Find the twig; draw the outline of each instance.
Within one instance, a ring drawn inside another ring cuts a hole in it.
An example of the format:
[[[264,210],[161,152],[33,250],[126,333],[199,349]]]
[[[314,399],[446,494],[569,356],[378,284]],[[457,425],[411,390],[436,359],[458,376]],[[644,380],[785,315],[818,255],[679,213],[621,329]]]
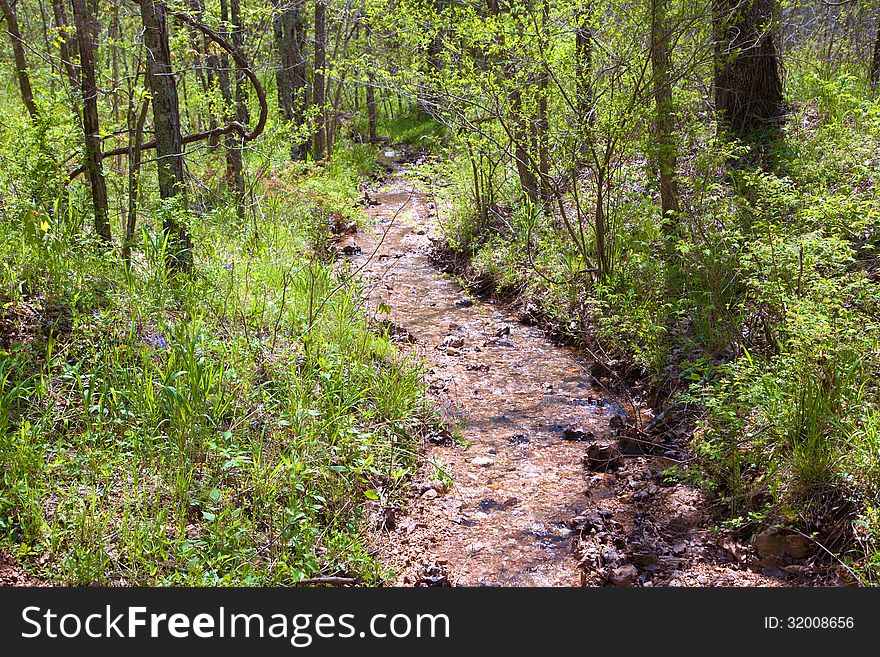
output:
[[[327,576],[325,577],[320,577],[308,578],[301,580],[296,583],[296,586],[322,585],[337,586],[347,586],[356,584],[360,581],[356,578],[332,576]]]
[[[774,525],[773,528],[788,530],[792,531],[806,539],[811,541],[817,545],[823,551],[830,556],[836,561],[850,574],[860,587],[864,587],[865,585],[862,579],[858,576],[856,572],[845,563],[835,554],[816,539],[794,528],[788,527],[783,527],[778,525]]]

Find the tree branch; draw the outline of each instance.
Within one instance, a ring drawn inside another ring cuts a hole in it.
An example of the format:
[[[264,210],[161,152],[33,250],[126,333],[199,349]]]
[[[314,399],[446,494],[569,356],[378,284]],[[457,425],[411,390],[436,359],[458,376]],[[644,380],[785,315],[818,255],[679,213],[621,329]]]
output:
[[[234,132],[240,134],[244,142],[252,141],[263,132],[268,116],[268,106],[265,93],[259,80],[245,56],[222,36],[203,23],[180,11],[167,9],[168,14],[179,21],[187,24],[200,31],[231,55],[236,64],[249,80],[254,88],[260,107],[260,112],[256,125],[250,130],[244,125],[234,120],[210,130],[193,133],[182,137],[182,145],[218,137]],[[102,152],[101,158],[131,154],[131,145]],[[85,171],[85,166],[80,166],[69,172],[68,179],[73,180]],[[151,140],[140,145],[139,151],[154,149],[157,141]],[[132,0],[136,4],[140,4],[139,0]]]

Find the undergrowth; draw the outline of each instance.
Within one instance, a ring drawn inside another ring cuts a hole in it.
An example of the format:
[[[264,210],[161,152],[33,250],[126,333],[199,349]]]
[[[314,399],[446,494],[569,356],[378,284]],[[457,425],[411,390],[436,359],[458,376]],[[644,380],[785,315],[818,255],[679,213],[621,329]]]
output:
[[[512,196],[499,200],[486,217],[474,217],[469,164],[453,172],[445,226],[450,247],[467,258],[466,282],[521,303],[570,339],[601,347],[603,354],[631,363],[665,396],[664,407],[687,407],[699,468],[680,473],[715,493],[739,525],[788,524],[808,533],[853,566],[866,583],[880,579],[880,497],[877,484],[880,461],[880,389],[880,295],[877,250],[880,245],[880,203],[875,192],[880,163],[880,102],[866,96],[863,79],[844,75],[828,78],[799,70],[790,86],[792,112],[770,167],[732,167],[745,148],[714,138],[711,124],[691,136],[685,169],[687,208],[675,220],[661,220],[635,144],[630,162],[620,173],[621,200],[612,212],[614,272],[601,282],[592,277],[555,216],[546,218]]]
[[[371,148],[340,149],[328,167],[286,165],[262,182],[246,220],[241,222],[225,200],[193,199],[200,215],[154,201],[129,267],[81,230],[87,219],[79,189],[69,187],[44,136],[28,130],[4,133],[0,243],[0,465],[0,544],[36,577],[64,584],[195,585],[279,585],[318,575],[346,575],[374,584],[388,575],[364,541],[368,507],[376,498],[392,499],[414,469],[421,431],[433,418],[424,403],[420,365],[399,354],[387,335],[374,331],[357,279],[332,259],[332,232],[362,220],[355,189],[359,180],[376,166]],[[157,216],[174,211],[194,235],[196,267],[192,275],[168,275]],[[8,147],[14,139],[30,139],[25,150]]]

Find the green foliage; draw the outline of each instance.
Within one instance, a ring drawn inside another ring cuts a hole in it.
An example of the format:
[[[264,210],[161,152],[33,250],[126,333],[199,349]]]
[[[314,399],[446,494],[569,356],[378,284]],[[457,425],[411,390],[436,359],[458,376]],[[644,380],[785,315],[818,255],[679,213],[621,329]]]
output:
[[[74,203],[46,205],[5,178],[1,252],[0,320],[12,330],[0,346],[0,540],[31,572],[62,584],[286,585],[316,574],[344,574],[375,582],[386,575],[364,545],[366,491],[378,491],[392,501],[416,463],[416,438],[431,417],[423,404],[421,370],[372,327],[357,282],[327,257],[332,223],[362,220],[355,198],[357,181],[374,167],[371,149],[341,150],[331,166],[308,171],[287,167],[267,179],[254,220],[242,221],[223,203],[198,218],[180,208],[160,208],[142,224],[142,243],[127,268],[82,235],[83,210]],[[161,211],[189,224],[196,244],[193,275],[168,277],[164,262]],[[31,154],[22,154],[18,166],[30,166]]]
[[[750,147],[711,138],[712,126],[700,122],[684,104],[680,132],[694,143],[681,164],[685,206],[680,216],[659,218],[636,142],[623,151],[609,208],[612,269],[607,277],[589,276],[596,235],[583,225],[586,249],[574,239],[559,210],[536,214],[498,183],[488,154],[480,158],[463,142],[453,188],[446,193],[450,218],[446,225],[451,247],[469,256],[468,282],[518,300],[539,314],[565,336],[601,345],[606,351],[644,368],[662,390],[677,386],[679,405],[698,410],[693,442],[700,464],[669,475],[708,488],[727,504],[732,517],[790,522],[808,532],[818,531],[829,544],[860,546],[851,556],[867,582],[877,580],[880,492],[877,485],[880,352],[880,292],[877,287],[880,206],[874,188],[880,168],[880,103],[869,97],[863,75],[842,69],[832,76],[793,67],[788,84],[793,113],[788,119],[785,138],[774,146],[768,167],[749,166]],[[488,213],[479,210],[476,180],[496,195]],[[573,205],[578,187],[567,187],[562,202]],[[612,134],[599,122],[596,131]]]

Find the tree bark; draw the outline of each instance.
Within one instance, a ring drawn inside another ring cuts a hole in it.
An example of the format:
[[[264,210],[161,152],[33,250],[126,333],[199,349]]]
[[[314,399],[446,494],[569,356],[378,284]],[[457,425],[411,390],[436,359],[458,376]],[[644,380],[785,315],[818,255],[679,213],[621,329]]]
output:
[[[305,121],[305,109],[307,105],[307,81],[305,51],[305,26],[303,20],[300,0],[292,6],[284,9],[275,15],[274,23],[275,37],[279,55],[279,65],[277,76],[280,114],[286,120],[301,126]],[[308,139],[291,144],[291,159],[296,160],[304,159],[309,149]]]
[[[679,192],[676,174],[678,154],[674,133],[675,122],[672,84],[670,78],[670,61],[669,29],[664,0],[650,0],[650,56],[652,68],[652,83],[655,106],[655,114],[653,127],[661,201],[661,209],[664,217],[670,220],[668,226],[673,225],[672,218],[680,212]]]
[[[536,205],[540,203],[539,184],[532,166],[532,160],[527,147],[531,141],[530,136],[529,124],[523,105],[522,92],[520,88],[515,87],[510,90],[508,97],[510,105],[511,123],[511,134],[514,147],[514,158],[521,189],[531,202]]]
[[[532,143],[533,132],[530,127],[532,117],[527,116],[524,108],[522,87],[514,83],[510,88],[507,94],[507,101],[509,108],[509,129],[508,136],[511,140],[514,151],[513,155],[521,190],[532,204],[540,204],[539,183],[532,166],[533,162],[527,147]],[[486,0],[487,8],[490,15],[498,16],[503,12],[499,0]],[[514,66],[509,62],[501,66],[506,78],[512,78],[515,72]],[[497,37],[499,47],[503,51],[505,46],[504,35],[502,34]],[[499,111],[499,118],[504,120]]]
[[[203,93],[210,94],[213,86],[213,72],[209,55],[210,43],[208,37],[198,31],[194,25],[189,25],[188,29],[193,51],[195,55],[195,72]],[[195,20],[201,23],[204,19],[204,0],[188,0],[188,7]],[[207,117],[209,130],[213,130],[218,126],[215,114],[209,108]],[[201,115],[199,115],[199,125],[201,125]],[[216,146],[216,143],[210,145]]]
[[[137,220],[139,189],[139,179],[142,151],[143,133],[150,101],[146,98],[138,111],[132,103],[128,114],[130,147],[128,157],[128,203],[124,234],[122,245],[122,257],[125,263],[130,262],[130,254],[133,243]]]
[[[77,42],[80,55],[82,106],[82,122],[84,137],[84,163],[90,183],[94,217],[94,228],[97,235],[107,243],[112,239],[109,218],[109,205],[106,181],[102,164],[101,143],[97,98],[98,94],[95,72],[97,45],[97,21],[87,0],[71,0],[77,36]]]
[[[417,101],[421,111],[433,115],[437,115],[439,108],[440,99],[437,90],[437,77],[443,66],[441,55],[443,47],[443,29],[436,29],[436,32],[427,47],[424,65],[419,67],[419,81],[417,93]],[[439,14],[443,7],[444,0],[434,0],[432,18],[439,23]]]
[[[37,120],[39,116],[39,111],[35,102],[30,80],[28,65],[22,38],[19,28],[16,12],[7,0],[0,0],[0,9],[6,22],[6,30],[10,37],[12,46],[17,78],[22,99],[29,114],[33,120]]]
[[[225,137],[225,149],[227,168],[226,179],[227,185],[232,194],[236,207],[237,213],[240,218],[244,218],[244,196],[243,161],[241,143],[241,139],[237,134],[227,133]],[[227,110],[226,120],[238,120],[239,112],[239,102],[233,96],[230,80],[229,71],[230,65],[228,55],[224,54],[219,57],[220,69],[218,73],[221,91]],[[229,40],[233,37],[225,27],[230,25],[228,0],[220,0],[221,20],[224,27],[224,36]]]
[[[140,0],[140,7],[144,30],[144,41],[147,53],[147,78],[150,89],[157,157],[159,190],[162,199],[182,198],[185,204],[186,194],[184,172],[184,160],[180,121],[179,101],[175,77],[171,63],[165,4],[156,0]],[[163,233],[168,245],[166,264],[170,270],[190,271],[193,263],[192,246],[186,227],[178,222],[176,214],[173,210],[163,213]]]
[[[210,40],[207,35],[203,35],[203,49],[205,54],[206,70],[206,82],[207,88],[213,92],[216,81],[221,90],[221,96],[223,93],[222,76],[226,74],[221,63],[221,58],[212,47]],[[210,150],[216,149],[219,145],[219,135],[213,134],[208,138],[208,145]],[[209,126],[212,130],[216,128],[217,122],[215,112],[211,111]],[[204,11],[204,5],[203,0],[194,0],[202,7],[202,11]],[[197,20],[203,21],[203,14],[196,13]],[[224,104],[227,98],[223,94]]]
[[[278,57],[278,67],[276,73],[276,82],[280,115],[287,121],[292,120],[293,112],[293,82],[292,73],[293,61],[292,8],[285,8],[278,11],[273,17],[273,29]]]
[[[244,72],[236,65],[236,115],[237,119],[243,126],[249,122],[248,95],[247,80]],[[238,52],[244,53],[244,34],[243,21],[241,15],[240,0],[229,0],[230,6],[230,14],[232,31],[231,34],[231,40],[233,45]]]
[[[584,7],[577,15],[576,21],[575,42],[576,72],[576,102],[578,126],[578,149],[582,158],[586,153],[589,131],[595,121],[594,104],[594,92],[592,76],[593,35],[591,23],[592,19],[591,13],[592,9],[591,3],[587,2]]]
[[[534,136],[536,143],[534,150],[538,153],[538,167],[540,199],[547,209],[551,201],[550,178],[548,97],[549,89],[549,75],[546,70],[540,70],[539,75],[537,89],[539,95],[537,102],[537,113],[534,125]],[[541,37],[544,41],[543,52],[549,45],[549,36],[547,32],[549,17],[549,0],[543,0],[541,18]]]
[[[375,75],[371,67],[368,73],[368,80],[365,92],[368,117],[368,124],[369,144],[377,144],[377,113],[375,93]],[[365,25],[365,35],[368,43],[370,42],[371,34],[371,26]]]
[[[326,56],[326,7],[325,0],[315,0],[315,29],[313,93],[312,92],[313,104],[317,111],[317,122],[313,138],[314,159],[321,160],[326,156],[326,126],[327,122],[326,111],[326,80],[325,76]]]
[[[75,41],[70,40],[67,30],[69,24],[64,0],[52,0],[53,11],[56,27],[58,29],[59,49],[63,65],[67,74],[71,89],[74,90],[80,88],[79,73],[78,67],[74,60],[78,54]]]
[[[880,21],[878,21],[877,31],[875,38],[871,69],[871,85],[874,90],[880,83]]]
[[[779,0],[713,0],[714,6],[713,24],[715,35],[716,61],[715,84],[716,115],[720,124],[738,138],[753,138],[765,141],[774,138],[785,116],[779,58],[775,41],[774,24]]]

